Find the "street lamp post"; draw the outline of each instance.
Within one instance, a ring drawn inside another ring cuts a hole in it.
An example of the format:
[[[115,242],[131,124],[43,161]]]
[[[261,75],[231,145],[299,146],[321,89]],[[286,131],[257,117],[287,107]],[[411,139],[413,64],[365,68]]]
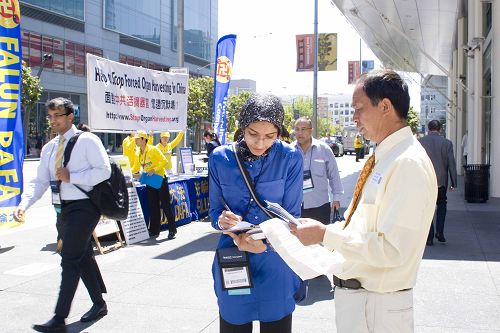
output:
[[[28,150],[28,145],[29,123],[30,118],[31,108],[30,106],[27,106],[25,112],[25,117],[23,122],[24,136],[24,141],[25,153],[27,156]],[[40,79],[40,77],[43,71],[45,62],[48,61],[52,59],[52,54],[46,54],[43,54],[41,64],[36,76]],[[38,108],[37,110],[37,124],[38,122]]]

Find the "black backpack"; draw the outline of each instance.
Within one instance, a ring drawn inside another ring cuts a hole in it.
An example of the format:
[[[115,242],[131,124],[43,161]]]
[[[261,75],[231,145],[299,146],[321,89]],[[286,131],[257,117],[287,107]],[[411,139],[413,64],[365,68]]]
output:
[[[126,180],[122,170],[114,161],[110,159],[111,173],[110,178],[95,185],[92,190],[86,191],[77,185],[73,184],[88,196],[93,204],[99,209],[100,213],[108,218],[115,220],[124,220],[127,218],[129,209],[129,200]],[[79,132],[70,138],[64,152],[64,168],[68,163],[74,146],[79,137],[82,132]]]

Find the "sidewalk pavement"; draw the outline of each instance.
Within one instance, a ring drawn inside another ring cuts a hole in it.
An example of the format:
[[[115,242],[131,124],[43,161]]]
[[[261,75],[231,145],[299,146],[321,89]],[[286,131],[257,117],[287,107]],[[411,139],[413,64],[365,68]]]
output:
[[[156,240],[150,240],[103,255],[96,255],[109,292],[105,296],[110,313],[96,323],[80,323],[79,319],[92,305],[84,287],[80,282],[68,321],[70,332],[218,332],[218,312],[212,284],[211,265],[218,235],[209,233],[211,229],[209,222],[198,221],[179,228],[177,239],[169,241],[165,232]],[[500,199],[491,199],[485,204],[468,204],[463,199],[463,178],[460,178],[459,190],[448,194],[448,212],[445,229],[447,243],[427,247],[414,291],[415,332],[449,332],[457,333],[500,332]],[[60,281],[59,255],[55,254],[55,215],[51,206],[42,204],[32,208],[30,222],[21,227],[0,233],[0,297],[2,308],[0,312],[0,332],[29,332],[32,324],[44,322],[52,316]],[[293,332],[336,332],[333,295],[326,277],[312,280],[308,299],[298,306],[294,313]]]

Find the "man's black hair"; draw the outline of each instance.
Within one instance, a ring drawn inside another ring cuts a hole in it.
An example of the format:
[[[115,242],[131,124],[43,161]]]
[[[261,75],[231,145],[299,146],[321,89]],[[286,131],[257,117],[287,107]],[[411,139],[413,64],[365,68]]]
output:
[[[379,102],[386,98],[390,100],[400,118],[407,119],[408,115],[410,100],[408,86],[395,71],[388,69],[383,69],[381,70],[375,70],[361,76],[358,82],[362,87],[364,92],[370,100],[373,106],[377,106]]]
[[[74,106],[72,102],[68,99],[61,97],[57,97],[47,102],[46,105],[47,109],[57,110],[62,109],[63,109],[66,114],[73,113],[74,113]]]

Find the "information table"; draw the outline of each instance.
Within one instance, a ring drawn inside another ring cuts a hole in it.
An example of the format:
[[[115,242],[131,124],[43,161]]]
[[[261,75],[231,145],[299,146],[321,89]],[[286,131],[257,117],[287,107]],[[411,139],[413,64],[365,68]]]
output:
[[[173,176],[169,177],[169,187],[172,211],[177,227],[202,218],[208,216],[209,203],[208,192],[208,175],[190,176],[183,176]],[[147,193],[145,185],[135,185],[146,223],[148,225],[150,213],[149,210]],[[163,230],[169,229],[166,222],[163,218],[161,228]]]

